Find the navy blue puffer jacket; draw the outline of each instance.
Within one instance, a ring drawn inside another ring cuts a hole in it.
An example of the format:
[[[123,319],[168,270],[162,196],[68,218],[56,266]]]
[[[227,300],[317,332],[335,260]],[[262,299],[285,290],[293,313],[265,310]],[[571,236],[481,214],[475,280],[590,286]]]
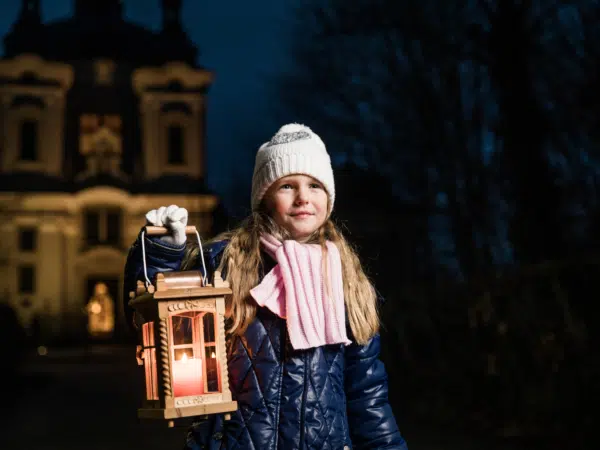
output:
[[[379,360],[380,340],[377,335],[366,345],[331,345],[297,351],[290,346],[285,321],[264,308],[260,308],[255,319],[242,337],[234,336],[228,346],[228,362],[230,386],[233,397],[238,403],[238,410],[228,422],[219,415],[193,426],[187,436],[186,449],[280,449],[284,450],[301,449],[336,450],[351,449],[407,449],[406,444],[399,431],[388,400],[387,376],[383,363]],[[179,270],[184,248],[174,247],[155,238],[145,238],[147,269],[150,280],[158,272]],[[137,280],[144,280],[140,237],[130,250],[125,269],[125,293],[133,290]],[[217,266],[226,242],[219,242],[206,247],[204,251],[209,276]],[[275,263],[265,254],[265,271]],[[131,323],[131,311],[126,304],[126,312]]]

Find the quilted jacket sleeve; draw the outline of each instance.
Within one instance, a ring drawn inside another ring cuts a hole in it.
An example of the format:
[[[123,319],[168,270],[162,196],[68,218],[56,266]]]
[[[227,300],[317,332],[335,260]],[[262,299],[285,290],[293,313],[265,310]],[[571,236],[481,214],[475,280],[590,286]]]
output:
[[[174,246],[163,241],[155,237],[151,238],[144,236],[145,254],[146,266],[148,279],[152,281],[156,273],[179,270],[184,253],[185,245],[179,246]],[[129,292],[134,291],[138,280],[145,281],[141,231],[136,240],[131,247],[129,251],[124,270],[124,277],[123,294],[125,316],[128,324],[133,327],[133,310],[128,306],[129,296]]]
[[[379,358],[380,348],[380,335],[375,335],[364,347],[354,343],[347,347],[346,352],[345,386],[347,402],[347,411],[351,438],[353,449],[360,450],[366,449],[373,450],[406,450],[407,446],[398,429],[388,398],[387,374],[383,364]]]

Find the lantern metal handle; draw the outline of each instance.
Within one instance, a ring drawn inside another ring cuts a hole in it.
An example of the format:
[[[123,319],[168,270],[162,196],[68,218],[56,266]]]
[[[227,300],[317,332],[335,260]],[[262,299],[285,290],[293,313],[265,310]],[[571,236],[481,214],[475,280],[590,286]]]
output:
[[[151,226],[146,226],[142,229],[141,236],[142,252],[145,281],[145,285],[147,290],[151,283],[147,274],[147,269],[145,245],[145,235],[154,236],[159,236],[168,235],[171,231],[167,227]],[[199,251],[203,269],[203,285],[206,285],[207,275],[202,244],[199,232],[195,226],[185,226],[185,234],[196,234],[199,247]]]

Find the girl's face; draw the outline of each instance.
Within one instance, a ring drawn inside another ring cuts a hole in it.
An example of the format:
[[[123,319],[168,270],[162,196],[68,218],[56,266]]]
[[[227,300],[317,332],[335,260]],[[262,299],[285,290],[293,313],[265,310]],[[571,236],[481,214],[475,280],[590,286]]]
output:
[[[306,241],[326,220],[328,209],[328,196],[322,184],[310,176],[297,174],[281,178],[271,185],[264,197],[265,204],[272,219],[280,226],[289,232],[292,238],[300,242]]]

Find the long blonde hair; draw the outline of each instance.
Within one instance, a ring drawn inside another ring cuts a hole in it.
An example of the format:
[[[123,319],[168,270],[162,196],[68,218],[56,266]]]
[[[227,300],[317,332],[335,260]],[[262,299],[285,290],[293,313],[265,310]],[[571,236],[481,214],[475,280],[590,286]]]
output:
[[[226,300],[227,315],[231,324],[228,328],[228,333],[242,335],[256,316],[257,305],[248,292],[258,284],[263,270],[261,252],[260,237],[261,233],[269,233],[282,241],[290,238],[289,234],[275,223],[263,209],[248,216],[237,229],[223,233],[211,240],[211,242],[228,240],[218,270],[222,271],[225,267],[226,279],[230,284],[233,293]],[[378,332],[380,323],[378,314],[376,292],[363,270],[358,256],[341,232],[329,218],[319,229],[315,231],[307,243],[320,244],[326,252],[326,240],[336,244],[341,257],[344,295],[347,314],[354,339],[359,344],[364,345]],[[198,244],[190,241],[187,246],[181,270],[190,270],[196,263],[199,253]]]

